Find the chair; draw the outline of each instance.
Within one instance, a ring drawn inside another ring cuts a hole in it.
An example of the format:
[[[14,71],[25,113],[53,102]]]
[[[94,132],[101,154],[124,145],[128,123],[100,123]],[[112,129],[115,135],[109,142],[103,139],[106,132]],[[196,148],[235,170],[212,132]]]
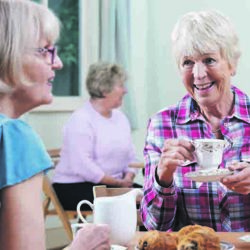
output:
[[[47,151],[51,158],[55,166],[58,162],[60,157],[60,153],[61,149],[59,148],[54,148],[52,149],[48,149]]]
[[[94,198],[101,197],[107,197],[121,195],[126,193],[134,189],[132,188],[109,188],[106,186],[104,185],[100,185],[102,186],[94,186],[93,189]],[[142,227],[140,226],[144,226],[143,225],[140,214],[139,208],[137,210],[137,228]],[[136,204],[138,208],[139,207],[142,197],[138,196],[136,200]]]
[[[43,181],[43,190],[45,197],[43,204],[44,217],[46,218],[46,216],[51,215],[57,215],[60,219],[62,223],[68,237],[70,241],[71,240],[73,239],[73,234],[70,221],[71,219],[75,219],[77,218],[77,214],[76,210],[70,211],[72,210],[64,210],[57,196],[48,176],[44,174]],[[85,217],[92,214],[92,210],[90,211],[82,211],[82,215]],[[50,204],[54,206],[51,208]]]
[[[71,240],[73,239],[73,234],[71,226],[70,220],[75,219],[79,216],[77,216],[77,211],[75,210],[64,210],[60,202],[54,189],[48,176],[44,174],[43,181],[43,192],[45,196],[43,203],[43,208],[45,220],[48,215],[57,215],[61,221],[68,237],[70,241]],[[59,159],[60,155],[60,149],[50,149],[52,150],[47,150],[54,163],[54,165],[56,165]],[[92,210],[88,210],[90,211],[82,211],[82,216],[86,217],[93,214]]]

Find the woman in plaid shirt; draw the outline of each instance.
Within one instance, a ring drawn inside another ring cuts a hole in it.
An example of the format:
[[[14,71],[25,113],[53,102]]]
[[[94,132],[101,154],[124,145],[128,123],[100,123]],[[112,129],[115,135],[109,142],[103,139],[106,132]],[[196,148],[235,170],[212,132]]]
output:
[[[183,83],[188,93],[184,96],[180,102],[159,112],[149,120],[147,136],[144,151],[146,165],[145,174],[144,195],[141,206],[142,219],[147,229],[155,229],[163,231],[175,231],[186,225],[197,224],[208,226],[217,231],[250,231],[250,166],[247,161],[250,157],[250,99],[246,94],[231,84],[231,78],[235,75],[240,52],[238,44],[238,38],[230,21],[220,13],[213,11],[190,12],[182,17],[173,30],[172,36],[173,50]],[[232,170],[240,170],[233,175],[222,178],[220,182],[196,182],[184,177],[185,173],[197,170],[198,166],[193,155],[194,147],[189,141],[201,138],[214,138],[226,140],[231,146],[224,149],[222,162],[219,168],[228,168]]]

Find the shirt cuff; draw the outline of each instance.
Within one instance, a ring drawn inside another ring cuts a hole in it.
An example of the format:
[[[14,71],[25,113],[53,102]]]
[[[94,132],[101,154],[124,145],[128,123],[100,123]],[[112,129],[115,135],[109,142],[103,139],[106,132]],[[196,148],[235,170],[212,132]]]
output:
[[[157,191],[160,194],[165,196],[174,195],[175,193],[175,188],[174,179],[172,182],[168,187],[164,187],[159,184],[158,177],[156,173],[157,169],[157,166],[155,169],[155,176],[154,187]]]

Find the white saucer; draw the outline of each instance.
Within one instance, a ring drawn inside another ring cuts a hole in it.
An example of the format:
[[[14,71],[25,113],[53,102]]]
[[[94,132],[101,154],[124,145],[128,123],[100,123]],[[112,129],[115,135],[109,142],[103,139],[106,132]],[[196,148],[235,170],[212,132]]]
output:
[[[220,242],[220,244],[221,250],[234,250],[235,248],[236,247],[232,244],[227,242],[222,242],[224,241]]]
[[[205,170],[201,170],[193,172],[189,172],[185,174],[185,178],[186,177],[194,181],[199,182],[213,182],[220,181],[221,178],[230,175],[231,175],[235,172],[228,170],[230,169],[214,169],[209,171]]]
[[[112,244],[110,250],[126,250],[129,248],[119,245]]]

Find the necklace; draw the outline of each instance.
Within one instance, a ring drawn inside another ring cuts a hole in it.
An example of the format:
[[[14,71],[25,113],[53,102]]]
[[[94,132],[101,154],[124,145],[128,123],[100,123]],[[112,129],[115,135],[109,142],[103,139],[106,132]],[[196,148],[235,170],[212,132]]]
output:
[[[218,128],[220,129],[210,131],[213,133],[216,133],[220,131],[222,129]]]

